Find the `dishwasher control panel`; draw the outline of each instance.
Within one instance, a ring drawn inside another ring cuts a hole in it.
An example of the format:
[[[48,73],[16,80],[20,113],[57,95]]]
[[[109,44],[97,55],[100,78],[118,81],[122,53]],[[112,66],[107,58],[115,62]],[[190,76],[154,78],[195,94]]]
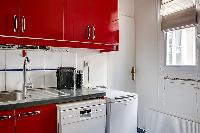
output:
[[[106,116],[106,101],[102,99],[97,99],[93,100],[90,100],[78,102],[63,104],[61,104],[57,105],[58,113],[58,118],[60,122],[60,123],[64,124],[68,124],[82,121],[90,119],[94,119],[99,117],[103,117]]]

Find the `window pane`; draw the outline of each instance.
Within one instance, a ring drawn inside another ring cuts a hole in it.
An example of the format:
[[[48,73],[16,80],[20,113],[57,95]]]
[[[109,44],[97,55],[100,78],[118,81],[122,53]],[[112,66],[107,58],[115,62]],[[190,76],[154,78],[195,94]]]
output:
[[[196,42],[195,31],[195,27],[190,27],[192,28],[188,28],[174,31],[167,32],[167,51],[166,65],[194,65],[192,66],[196,65]]]

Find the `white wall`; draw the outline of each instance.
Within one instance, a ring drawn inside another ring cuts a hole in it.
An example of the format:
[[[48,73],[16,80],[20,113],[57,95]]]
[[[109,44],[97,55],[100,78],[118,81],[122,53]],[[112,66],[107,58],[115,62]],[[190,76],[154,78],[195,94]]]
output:
[[[119,50],[118,52],[108,53],[108,87],[111,89],[135,92],[135,81],[132,80],[131,71],[132,67],[135,66],[135,28],[134,9],[134,0],[119,0],[119,32],[120,37]]]

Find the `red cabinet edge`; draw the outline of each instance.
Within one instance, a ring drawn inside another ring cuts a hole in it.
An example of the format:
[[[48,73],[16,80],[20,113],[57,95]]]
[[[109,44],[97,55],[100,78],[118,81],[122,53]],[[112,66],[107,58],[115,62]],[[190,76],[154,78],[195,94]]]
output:
[[[116,44],[95,44],[89,43],[73,42],[62,40],[39,39],[24,38],[12,37],[4,37],[0,36],[0,44],[9,44],[18,45],[41,46],[47,46],[69,48],[81,48],[92,49],[96,49],[100,51],[107,51],[105,52],[113,51],[117,51],[118,43]]]

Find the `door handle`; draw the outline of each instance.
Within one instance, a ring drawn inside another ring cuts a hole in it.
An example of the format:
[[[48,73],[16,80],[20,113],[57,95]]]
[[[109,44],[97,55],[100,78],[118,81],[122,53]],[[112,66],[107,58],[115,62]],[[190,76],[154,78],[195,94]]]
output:
[[[19,114],[19,117],[23,117],[24,115],[24,117],[37,115],[40,114],[40,111],[36,111],[32,112],[28,112]]]
[[[94,26],[92,28],[92,39],[94,40],[96,38],[95,34],[95,30],[96,30]]]
[[[14,22],[13,23],[13,28],[14,26],[13,31],[16,32],[17,32],[18,23],[17,19],[17,15],[14,15],[13,18]]]
[[[91,35],[91,31],[90,26],[86,27],[88,28],[88,41],[90,39]]]
[[[26,17],[22,16],[22,32],[24,33],[26,28],[25,25],[26,25],[25,18]]]
[[[6,120],[11,118],[11,116],[10,115],[6,115],[4,116],[0,116],[0,121]]]

